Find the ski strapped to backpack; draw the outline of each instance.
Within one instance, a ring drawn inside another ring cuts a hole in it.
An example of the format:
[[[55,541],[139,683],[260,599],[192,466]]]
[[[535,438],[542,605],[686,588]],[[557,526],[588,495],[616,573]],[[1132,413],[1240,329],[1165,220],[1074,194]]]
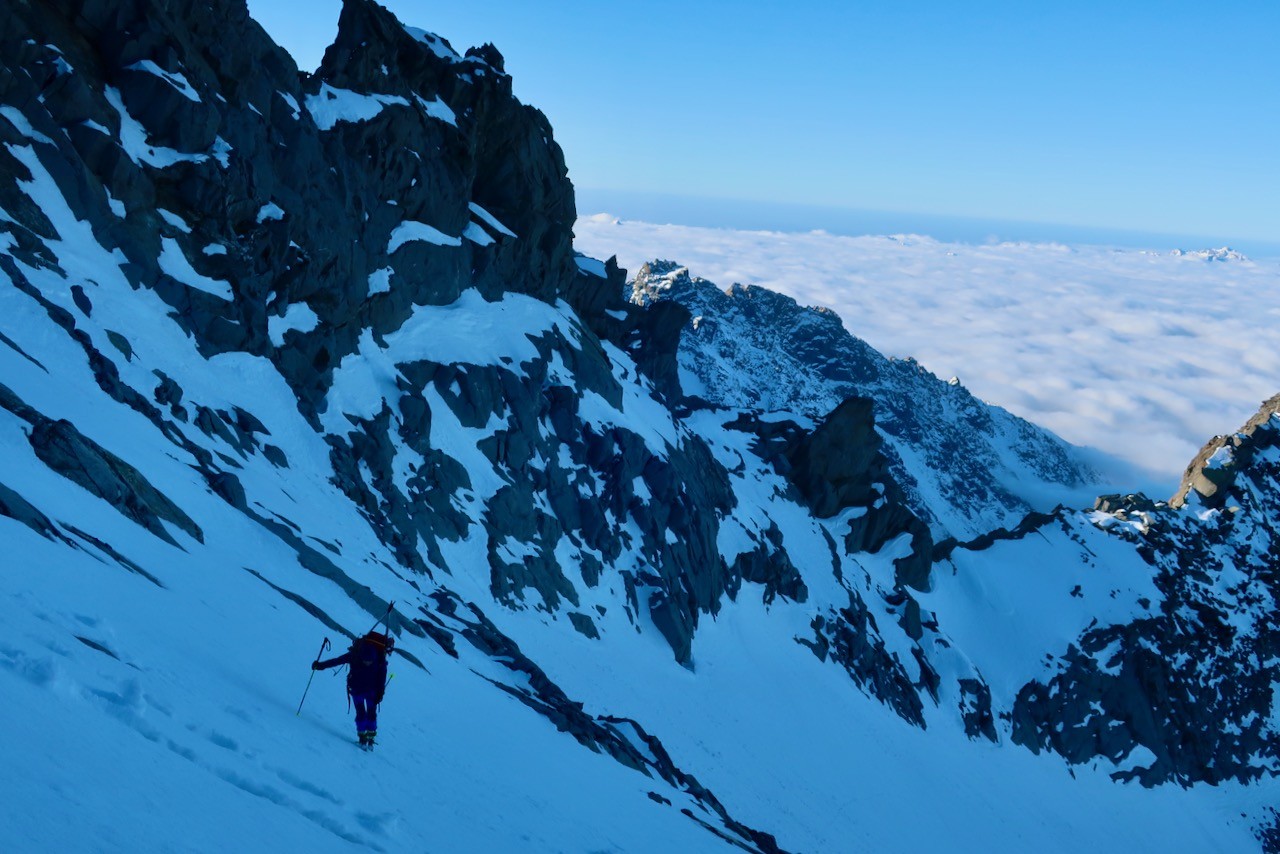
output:
[[[386,612],[382,616],[371,628],[370,632],[375,631],[378,627],[378,626],[383,624],[391,614],[395,604],[395,600],[392,600],[388,605]]]
[[[385,633],[377,631],[378,627],[385,623],[391,614],[395,604],[394,600],[389,603],[387,610],[379,620],[356,643],[372,644],[384,657],[389,658],[394,649],[394,638],[390,633],[389,622]]]

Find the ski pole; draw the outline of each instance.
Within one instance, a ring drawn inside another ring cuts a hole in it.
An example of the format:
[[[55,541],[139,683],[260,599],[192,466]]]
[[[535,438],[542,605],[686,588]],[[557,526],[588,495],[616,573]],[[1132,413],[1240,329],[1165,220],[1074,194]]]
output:
[[[313,666],[313,668],[295,716],[300,716],[300,712],[308,692],[316,671]],[[326,636],[322,642],[320,650],[315,659],[317,663],[326,650],[330,647],[330,641]]]
[[[378,626],[385,622],[392,612],[395,604],[395,600],[392,600],[389,604],[387,610],[377,622],[375,622],[369,631],[370,632],[374,631]],[[388,630],[390,628],[388,623]]]

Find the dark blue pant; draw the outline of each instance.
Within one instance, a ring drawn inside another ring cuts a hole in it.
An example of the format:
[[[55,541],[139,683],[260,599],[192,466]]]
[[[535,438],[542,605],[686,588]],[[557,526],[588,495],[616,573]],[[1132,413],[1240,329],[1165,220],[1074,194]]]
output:
[[[377,701],[374,696],[362,694],[352,694],[351,697],[355,710],[356,727],[358,732],[376,732],[377,726]]]

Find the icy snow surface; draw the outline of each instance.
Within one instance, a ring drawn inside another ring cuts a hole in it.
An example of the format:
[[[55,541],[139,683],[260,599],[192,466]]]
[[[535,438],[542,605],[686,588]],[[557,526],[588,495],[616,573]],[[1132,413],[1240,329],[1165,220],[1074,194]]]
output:
[[[178,215],[172,212],[162,208],[157,208],[157,214],[169,224],[184,234],[191,234],[193,229]]]
[[[16,128],[20,134],[34,141],[49,144],[54,144],[46,135],[40,133],[34,129],[28,120],[20,111],[13,107],[5,105],[0,107],[0,114]]]
[[[387,253],[391,254],[408,242],[417,241],[423,241],[442,246],[461,246],[461,237],[448,236],[434,227],[421,222],[409,220],[402,223],[393,230],[388,242]]]
[[[209,159],[209,155],[184,153],[166,147],[150,145],[145,128],[128,113],[118,90],[108,87],[104,90],[104,97],[118,113],[120,120],[120,143],[126,153],[135,163],[148,165],[159,168],[165,168],[180,162],[200,163]]]
[[[597,259],[582,255],[575,257],[575,261],[580,270],[588,274],[601,278],[607,278],[605,263]]]
[[[259,224],[269,221],[278,220],[282,220],[285,215],[284,211],[277,205],[274,202],[265,204],[261,207],[257,215],[256,220]]]
[[[386,105],[397,105],[408,106],[408,101],[399,96],[379,94],[364,94],[331,86],[324,82],[318,94],[306,96],[306,108],[321,131],[329,131],[340,122],[364,122],[376,117]]]
[[[1072,443],[1090,446],[1143,466],[1154,495],[1171,495],[1182,471],[1207,438],[1251,416],[1261,401],[1277,391],[1280,357],[1280,261],[1210,263],[1195,254],[1026,243],[969,245],[910,235],[846,237],[824,233],[755,232],[640,223],[599,215],[580,218],[575,226],[578,250],[603,259],[615,254],[630,272],[652,258],[671,258],[724,287],[736,282],[756,284],[785,293],[806,304],[830,307],[841,316],[848,330],[888,356],[914,357],[939,376],[958,376],[974,394],[1050,429]]]
[[[234,298],[231,286],[227,281],[216,280],[199,273],[192,267],[191,263],[176,240],[172,238],[162,238],[162,251],[157,262],[166,274],[188,286],[228,301]]]
[[[470,202],[469,207],[470,211],[481,219],[487,224],[499,232],[514,239],[518,236],[508,228],[489,212],[481,206],[474,202]]]
[[[152,60],[143,60],[128,66],[128,69],[144,71],[162,79],[188,99],[198,103],[202,100],[183,74],[176,72],[170,72],[163,69]]]
[[[325,418],[326,428],[339,433],[349,424],[340,416],[345,413],[367,418],[376,414],[383,401],[397,397],[397,365],[418,360],[428,360],[444,364],[496,365],[524,363],[537,357],[538,351],[532,340],[569,321],[564,306],[555,307],[521,294],[507,294],[498,302],[486,302],[476,289],[468,289],[453,304],[442,306],[416,306],[411,317],[397,331],[385,336],[386,348],[378,346],[371,332],[364,332],[359,351],[345,358],[335,371]]]
[[[305,333],[314,330],[319,324],[318,315],[305,303],[296,303],[290,306],[283,317],[274,316],[268,317],[268,326],[269,336],[273,344],[277,347],[283,346],[286,331],[295,331]]]
[[[463,232],[463,237],[481,246],[492,245],[495,241],[481,226],[474,222],[470,222],[465,228]]]
[[[385,267],[374,271],[368,276],[368,293],[371,297],[376,294],[390,292],[391,288],[391,278],[394,272],[393,268],[389,267]]]
[[[284,101],[291,110],[292,118],[296,120],[300,118],[301,113],[300,106],[296,98],[290,93],[282,91],[277,91],[277,95]]]
[[[405,32],[415,39],[429,48],[439,58],[451,61],[458,61],[462,58],[449,47],[445,40],[439,36],[419,28],[408,25],[402,25]]]
[[[452,109],[441,99],[437,97],[429,101],[415,94],[415,100],[429,116],[456,127],[456,116]]]

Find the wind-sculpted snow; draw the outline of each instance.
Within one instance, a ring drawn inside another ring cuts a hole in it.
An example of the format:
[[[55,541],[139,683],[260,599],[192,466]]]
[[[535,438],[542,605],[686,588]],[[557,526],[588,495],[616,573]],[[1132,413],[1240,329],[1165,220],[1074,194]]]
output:
[[[1074,743],[1052,741],[1053,723],[1073,719],[1033,693],[1059,638],[1092,631],[1086,616],[1129,621],[1173,596],[1132,562],[1114,602],[1092,566],[1082,608],[1032,623],[1073,578],[1072,567],[1051,566],[1043,585],[997,572],[990,584],[1016,588],[1026,622],[1006,621],[1009,602],[970,595],[977,567],[947,575],[978,551],[955,544],[938,566],[928,519],[978,518],[976,506],[904,491],[867,397],[815,399],[812,412],[764,412],[756,399],[721,406],[679,396],[682,307],[628,303],[623,270],[574,252],[572,187],[544,116],[514,100],[500,54],[489,45],[462,54],[364,0],[346,2],[338,36],[316,76],[301,76],[236,3],[132,2],[17,5],[0,45],[0,537],[7,559],[0,595],[0,724],[9,732],[0,795],[6,850],[810,850],[1113,846],[1243,844],[1266,814],[1253,794],[1195,754],[1131,731],[1165,762],[1142,781],[1224,779],[1222,790],[1120,786],[1138,749],[1108,751],[1093,769],[1007,744],[1047,747],[1079,762]],[[322,636],[340,648],[384,614],[398,644],[375,754],[355,752],[338,681],[317,675],[300,716],[296,707]],[[336,90],[384,95],[328,124],[307,98]],[[939,422],[958,417],[947,388],[926,376],[913,400]],[[1079,539],[1125,555],[1142,554],[1115,526]],[[985,619],[1011,644],[1025,625],[1039,630],[1015,655],[976,632]],[[1258,589],[1239,599],[1262,614]],[[1235,444],[1233,464],[1257,468]]]

